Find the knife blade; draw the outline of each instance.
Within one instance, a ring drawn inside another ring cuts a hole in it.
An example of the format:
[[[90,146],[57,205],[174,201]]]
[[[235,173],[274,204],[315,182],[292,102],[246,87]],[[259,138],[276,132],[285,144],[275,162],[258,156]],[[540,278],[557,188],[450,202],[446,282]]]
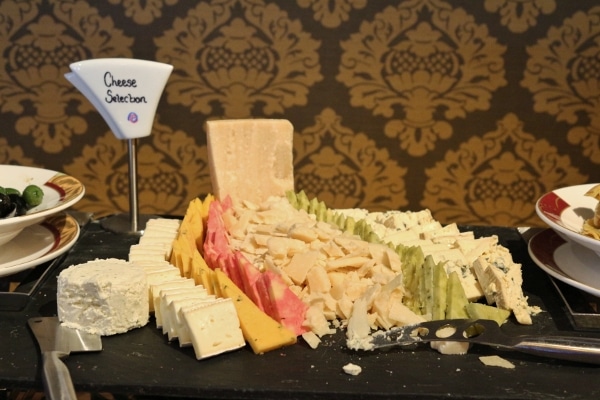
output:
[[[28,319],[28,324],[36,339],[42,355],[42,378],[47,398],[51,400],[59,399],[64,400],[77,398],[68,368],[62,360],[72,352],[102,351],[102,342],[100,336],[63,326],[57,317],[36,317]]]
[[[387,331],[379,331],[372,334],[370,342],[365,349],[375,350],[393,346],[404,346],[435,341],[451,341],[475,343],[522,352],[534,355],[587,363],[600,364],[600,338],[592,337],[548,335],[509,335],[503,332],[500,326],[494,320],[483,320],[457,319],[455,320],[446,320],[432,321],[391,329]]]

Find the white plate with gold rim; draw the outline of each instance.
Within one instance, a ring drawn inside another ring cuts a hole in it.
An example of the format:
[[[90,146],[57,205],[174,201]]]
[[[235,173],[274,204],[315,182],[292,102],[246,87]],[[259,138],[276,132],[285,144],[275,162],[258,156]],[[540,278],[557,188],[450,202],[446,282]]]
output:
[[[29,226],[13,239],[0,248],[0,277],[14,274],[34,267],[58,257],[70,249],[78,239],[80,232],[80,228],[75,218],[65,213],[58,213],[45,219],[42,223]]]
[[[547,273],[553,277],[565,283],[590,294],[600,297],[600,259],[595,252],[574,242],[564,240],[557,232],[552,229],[545,229],[532,237],[529,241],[528,246],[529,254],[534,262]]]
[[[75,204],[84,196],[85,189],[82,183],[75,178],[60,172],[40,168],[11,165],[0,165],[0,186],[7,188],[13,188],[22,192],[26,186],[31,184],[39,186],[43,190],[44,194],[42,203],[31,209],[24,215],[4,218],[0,218],[0,246],[11,241],[15,237],[26,227],[40,223],[46,218]]]
[[[580,233],[585,220],[593,217],[595,208],[599,201],[584,194],[598,183],[593,183],[566,187],[554,190],[545,194],[538,199],[535,206],[536,212],[540,218],[560,235],[564,239],[568,241],[572,241],[593,251],[600,257],[600,240],[595,239]]]

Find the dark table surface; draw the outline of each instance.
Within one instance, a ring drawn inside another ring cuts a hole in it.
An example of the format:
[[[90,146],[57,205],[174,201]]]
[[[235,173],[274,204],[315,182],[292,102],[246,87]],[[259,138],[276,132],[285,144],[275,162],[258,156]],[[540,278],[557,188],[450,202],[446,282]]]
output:
[[[197,361],[192,348],[179,348],[177,342],[170,343],[155,326],[152,318],[147,326],[119,335],[103,338],[103,349],[100,353],[72,354],[65,360],[77,390],[160,397],[194,397],[206,399],[313,399],[317,398],[338,399],[394,398],[425,399],[446,397],[464,399],[600,399],[600,366],[538,357],[474,344],[467,355],[457,356],[442,355],[425,345],[409,350],[396,348],[385,352],[353,352],[345,348],[343,332],[325,338],[318,349],[312,350],[300,339],[298,344],[261,355],[254,355],[248,347],[209,359]],[[97,258],[127,258],[129,246],[139,241],[135,235],[119,234],[104,231],[98,222],[92,222],[83,228],[80,238],[73,248],[57,262],[43,265],[38,268],[51,268],[39,289],[35,290],[24,308],[18,311],[0,311],[0,388],[42,389],[39,352],[35,341],[26,323],[29,317],[56,315],[56,276],[63,268]],[[543,312],[534,318],[533,326],[522,326],[509,321],[502,329],[510,334],[563,334],[600,337],[600,331],[583,331],[573,328],[562,301],[549,277],[530,260],[526,244],[516,229],[493,227],[461,227],[480,236],[498,235],[502,244],[510,249],[516,262],[523,263],[524,290],[532,305],[540,306]],[[499,355],[515,364],[514,369],[484,366],[478,358],[483,355]],[[350,362],[362,366],[362,373],[356,376],[345,374],[341,367]]]

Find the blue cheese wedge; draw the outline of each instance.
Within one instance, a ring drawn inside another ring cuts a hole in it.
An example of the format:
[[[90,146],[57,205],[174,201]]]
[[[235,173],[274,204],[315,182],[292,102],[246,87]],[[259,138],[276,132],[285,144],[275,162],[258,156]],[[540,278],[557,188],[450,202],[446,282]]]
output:
[[[532,323],[531,315],[539,311],[537,309],[528,305],[527,300],[522,291],[522,284],[521,265],[513,262],[511,257],[499,252],[477,258],[473,264],[473,268],[480,284],[483,289],[487,303],[494,304],[498,307],[503,309],[512,311],[519,323],[528,325]]]

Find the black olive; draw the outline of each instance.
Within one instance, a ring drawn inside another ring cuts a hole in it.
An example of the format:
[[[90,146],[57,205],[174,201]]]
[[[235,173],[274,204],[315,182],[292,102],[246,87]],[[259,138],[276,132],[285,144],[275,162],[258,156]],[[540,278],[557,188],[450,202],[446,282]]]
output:
[[[25,215],[28,209],[27,205],[25,201],[20,195],[14,193],[10,193],[12,194],[9,194],[10,199],[16,206],[16,214],[14,215],[18,216]]]
[[[4,218],[8,216],[15,209],[16,205],[12,202],[10,196],[3,193],[0,193],[0,218]]]

